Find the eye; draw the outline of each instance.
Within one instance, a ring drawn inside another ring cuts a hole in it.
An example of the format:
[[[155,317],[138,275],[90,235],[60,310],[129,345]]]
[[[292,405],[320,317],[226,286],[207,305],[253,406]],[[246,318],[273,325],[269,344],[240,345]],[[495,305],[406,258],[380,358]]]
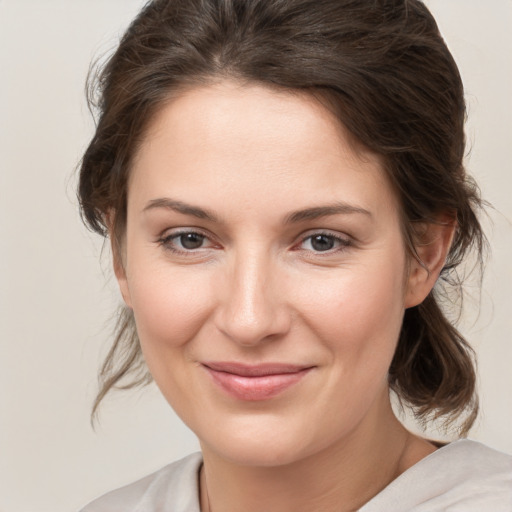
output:
[[[205,238],[202,234],[192,232],[188,233],[185,233],[175,236],[175,243],[178,243],[183,248],[187,250],[192,250],[200,248],[203,245]]]
[[[320,253],[325,252],[334,252],[342,250],[351,245],[350,240],[328,233],[315,233],[303,239],[299,247],[304,250]]]
[[[200,249],[207,249],[213,247],[213,244],[206,235],[195,231],[182,231],[178,232],[174,232],[162,237],[157,241],[164,247],[174,252],[181,253],[193,252]]]

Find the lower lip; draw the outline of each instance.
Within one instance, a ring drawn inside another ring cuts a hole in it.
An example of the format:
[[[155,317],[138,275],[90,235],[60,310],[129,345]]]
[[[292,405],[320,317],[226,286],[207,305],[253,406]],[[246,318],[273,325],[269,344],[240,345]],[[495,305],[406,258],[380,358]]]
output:
[[[260,401],[270,399],[280,394],[300,381],[312,368],[307,368],[297,372],[250,377],[213,370],[211,368],[205,367],[208,372],[212,377],[215,383],[225,392],[238,400],[251,401]]]

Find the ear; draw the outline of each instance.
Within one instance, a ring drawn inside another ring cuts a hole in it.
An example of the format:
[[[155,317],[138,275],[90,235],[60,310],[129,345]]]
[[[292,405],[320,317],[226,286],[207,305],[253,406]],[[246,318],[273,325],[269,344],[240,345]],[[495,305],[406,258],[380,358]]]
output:
[[[442,215],[437,221],[421,223],[417,228],[417,234],[415,246],[416,255],[411,257],[406,285],[405,301],[405,309],[421,304],[433,288],[445,263],[447,255],[452,243],[456,228],[456,221],[452,216]]]
[[[123,255],[123,244],[119,237],[115,231],[115,221],[114,223],[115,214],[115,210],[109,210],[105,217],[105,221],[107,226],[111,245],[114,272],[120,289],[121,294],[126,305],[131,309],[131,300],[126,272],[125,263]]]

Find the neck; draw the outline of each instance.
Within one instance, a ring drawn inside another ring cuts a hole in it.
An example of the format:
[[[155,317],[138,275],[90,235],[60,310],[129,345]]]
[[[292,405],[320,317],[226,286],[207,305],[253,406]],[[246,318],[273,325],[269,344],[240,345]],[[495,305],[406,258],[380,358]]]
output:
[[[307,512],[320,509],[324,512],[345,512],[357,510],[385,487],[400,474],[433,450],[432,446],[407,432],[395,417],[388,402],[388,409],[379,413],[379,422],[363,422],[345,439],[323,451],[289,464],[269,467],[260,467],[241,465],[226,460],[207,447],[203,446],[204,465],[201,475],[201,511],[206,512],[234,512],[242,510],[246,512]]]

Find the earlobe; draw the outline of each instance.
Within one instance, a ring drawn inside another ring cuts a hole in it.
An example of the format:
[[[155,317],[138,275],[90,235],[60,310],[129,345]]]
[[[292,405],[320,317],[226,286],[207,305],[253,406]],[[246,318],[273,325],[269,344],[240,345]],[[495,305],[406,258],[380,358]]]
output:
[[[114,217],[115,213],[111,210],[106,216],[106,222],[108,229],[109,236],[111,244],[112,258],[114,273],[116,277],[121,294],[126,305],[131,309],[131,301],[125,265],[123,261],[122,252],[122,244],[116,235],[114,228]]]
[[[405,308],[409,308],[417,305],[423,302],[433,288],[443,268],[454,237],[456,226],[456,222],[452,217],[445,216],[437,222],[422,223],[419,227],[422,233],[418,233],[417,242],[415,245],[416,255],[411,257],[410,266],[407,281],[407,287],[405,297]]]
[[[112,248],[113,254],[113,263],[114,271],[119,287],[121,294],[126,305],[130,308],[132,307],[126,271],[117,250],[114,253],[114,248]]]

